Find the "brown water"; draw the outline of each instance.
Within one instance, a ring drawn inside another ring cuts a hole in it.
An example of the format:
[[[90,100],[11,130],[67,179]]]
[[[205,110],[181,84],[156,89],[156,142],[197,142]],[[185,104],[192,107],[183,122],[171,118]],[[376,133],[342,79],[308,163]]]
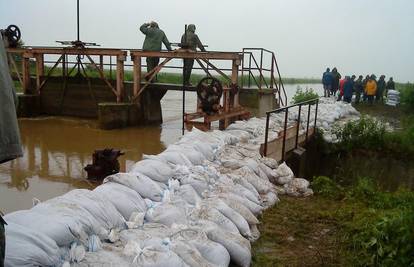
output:
[[[17,210],[30,208],[34,197],[43,201],[62,194],[76,188],[93,188],[97,185],[86,180],[86,172],[82,169],[92,161],[92,154],[95,149],[114,148],[122,150],[126,154],[120,157],[121,171],[127,171],[137,161],[141,159],[143,154],[157,154],[164,150],[167,145],[177,141],[181,135],[181,117],[182,111],[181,92],[168,92],[162,101],[164,123],[160,125],[122,129],[109,131],[97,129],[95,121],[70,118],[51,117],[28,119],[20,119],[19,123],[24,154],[22,158],[0,165],[0,210],[6,213]],[[186,111],[195,111],[195,93],[187,93]]]

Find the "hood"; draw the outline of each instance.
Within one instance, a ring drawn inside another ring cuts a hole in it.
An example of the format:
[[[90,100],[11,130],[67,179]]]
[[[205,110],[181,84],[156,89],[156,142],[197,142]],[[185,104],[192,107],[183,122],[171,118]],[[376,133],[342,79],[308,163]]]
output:
[[[196,27],[194,24],[189,24],[187,28],[187,30],[193,33],[195,33]]]

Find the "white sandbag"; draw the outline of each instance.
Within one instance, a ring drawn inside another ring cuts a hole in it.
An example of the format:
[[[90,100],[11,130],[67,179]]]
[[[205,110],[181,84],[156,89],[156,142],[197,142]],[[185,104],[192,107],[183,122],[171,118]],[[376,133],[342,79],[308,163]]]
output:
[[[274,206],[276,203],[280,201],[276,193],[271,191],[266,194],[262,196],[264,206],[267,208]]]
[[[159,158],[161,158],[167,162],[167,163],[175,165],[180,165],[191,166],[193,165],[191,161],[180,151],[174,150],[175,151],[170,150],[166,150],[158,155]]]
[[[179,241],[175,241],[170,243],[170,249],[182,259],[188,266],[193,267],[214,267],[217,266],[213,264],[206,260],[197,249],[188,243],[183,242]]]
[[[202,199],[201,198],[195,190],[190,184],[185,184],[181,186],[174,192],[174,197],[180,198],[187,202],[189,204],[195,206],[199,203],[200,203]]]
[[[85,257],[86,253],[85,247],[82,245],[77,245],[76,243],[72,243],[69,253],[69,258],[70,262],[75,263],[81,262]]]
[[[115,228],[121,229],[126,227],[125,220],[121,214],[117,210],[113,204],[105,197],[95,192],[85,189],[75,189],[61,196],[44,202],[33,208],[35,209],[42,205],[46,205],[50,204],[59,206],[62,201],[66,203],[72,203],[78,205],[88,211],[100,224],[104,228],[108,230]]]
[[[58,246],[68,246],[79,239],[83,242],[86,242],[88,235],[99,232],[99,227],[93,228],[99,225],[98,221],[94,219],[92,215],[80,207],[75,205],[62,205],[58,208],[42,208],[38,209],[41,203],[30,210],[23,210],[10,213],[5,216],[5,220],[11,223],[15,223],[28,228],[32,230],[46,235],[56,242]]]
[[[237,173],[245,178],[250,184],[254,186],[258,193],[263,194],[264,194],[270,191],[273,187],[273,185],[268,181],[266,181],[262,179],[254,173],[251,169],[247,167],[244,167],[237,170]]]
[[[128,229],[132,229],[137,228],[143,225],[144,223],[145,213],[143,212],[133,212],[130,217],[128,221],[126,222]]]
[[[258,224],[259,222],[258,220],[252,212],[245,206],[240,202],[232,198],[228,198],[225,196],[221,196],[220,199],[224,202],[231,208],[240,214],[249,224],[249,225]]]
[[[127,221],[133,212],[146,212],[146,205],[144,201],[140,195],[135,191],[125,186],[118,183],[108,182],[95,188],[93,191],[107,198],[116,208],[122,215]]]
[[[177,254],[170,250],[161,250],[151,247],[145,247],[141,252],[134,260],[134,265],[142,267],[167,267],[165,266],[172,267],[189,267]]]
[[[248,222],[244,218],[244,217],[237,212],[231,208],[224,202],[221,199],[217,198],[210,198],[210,199],[203,200],[207,203],[208,203],[214,207],[235,224],[238,229],[240,234],[248,238],[250,238],[251,234]]]
[[[226,132],[232,135],[237,137],[239,140],[239,142],[243,142],[244,143],[248,141],[250,139],[254,137],[248,132],[243,130],[234,129],[232,130],[227,129]]]
[[[149,159],[145,159],[147,160],[142,160],[134,164],[129,172],[132,173],[137,174],[135,173],[143,174],[153,180],[163,183],[167,183],[169,179],[173,177],[173,172],[172,168],[165,163],[160,161]]]
[[[111,175],[105,178],[104,183],[111,182],[118,183],[130,188],[138,193],[142,198],[146,198],[159,202],[162,200],[163,193],[163,189],[154,181],[145,175],[137,173],[136,174],[128,173],[119,173],[117,174]]]
[[[182,229],[178,229],[175,233],[171,234],[171,239],[173,242],[177,240],[189,243],[197,249],[203,257],[211,263],[217,266],[223,267],[227,267],[230,262],[230,256],[225,247],[220,244],[216,242],[211,241],[207,236],[205,232],[200,229],[194,228],[186,228]]]
[[[194,165],[201,165],[206,158],[203,154],[196,149],[192,144],[184,144],[180,145],[170,145],[167,149],[166,151],[177,152],[179,152],[186,156],[187,159]],[[189,166],[191,165],[186,165]]]
[[[289,184],[290,187],[294,187],[295,188],[300,192],[305,193],[308,188],[310,184],[306,179],[300,178],[294,178]]]
[[[213,222],[219,226],[219,227],[225,231],[231,232],[232,233],[239,234],[239,231],[236,225],[229,219],[219,211],[210,204],[205,202],[203,202],[200,206],[192,210],[190,214],[189,213],[189,218],[195,221],[201,220],[205,220]]]
[[[260,170],[264,172],[266,175],[269,181],[273,182],[273,184],[278,176],[277,171],[270,168],[266,165],[264,163],[260,163],[259,166]]]
[[[72,263],[70,267],[82,267],[101,266],[105,266],[130,267],[132,264],[132,260],[128,260],[120,251],[110,249],[106,248],[108,249],[101,250],[97,252],[86,252],[86,253],[82,261],[78,263]]]
[[[5,266],[58,266],[60,261],[59,249],[55,241],[41,233],[8,221],[8,225],[5,225],[5,236],[6,240],[5,257]]]
[[[207,235],[209,239],[215,242],[219,243],[225,247],[229,253],[232,261],[239,266],[244,267],[249,267],[251,262],[251,258],[250,243],[249,241],[245,239],[240,235],[233,234],[229,232],[223,231],[218,228],[209,228],[207,231]]]
[[[167,226],[171,226],[173,223],[180,224],[185,224],[187,223],[185,210],[184,209],[168,203],[161,203],[163,204],[157,206],[153,208],[148,209],[148,210],[145,216],[145,220],[149,222],[158,223],[159,223],[163,224]]]
[[[262,157],[261,159],[260,157],[260,162],[264,164],[268,167],[272,169],[277,169],[278,167],[278,163],[275,159],[266,157]]]
[[[186,185],[187,184],[192,186],[194,190],[198,193],[199,196],[202,196],[203,192],[209,190],[209,186],[207,182],[205,181],[200,180],[192,178],[195,176],[186,176],[188,177],[183,177],[179,180],[182,185]]]
[[[276,170],[277,175],[278,177],[276,180],[277,183],[281,185],[287,184],[288,183],[294,178],[294,174],[292,170],[287,166],[285,162],[283,162]]]

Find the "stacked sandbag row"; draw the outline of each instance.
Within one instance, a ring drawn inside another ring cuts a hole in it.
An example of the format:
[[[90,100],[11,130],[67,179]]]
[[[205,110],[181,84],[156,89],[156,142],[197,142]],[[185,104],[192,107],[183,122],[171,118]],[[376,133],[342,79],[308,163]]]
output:
[[[393,106],[395,107],[396,106],[400,104],[400,92],[396,90],[388,90],[387,95],[386,101],[386,105]]]
[[[74,190],[62,196],[38,204],[29,210],[16,212],[6,215],[5,219],[9,224],[6,228],[7,243],[6,252],[6,266],[36,265],[43,266],[227,266],[232,262],[239,266],[249,266],[251,259],[250,242],[259,238],[257,215],[278,201],[278,192],[295,196],[307,196],[312,194],[308,181],[295,177],[289,167],[284,164],[279,165],[275,160],[260,157],[259,146],[263,139],[265,120],[255,118],[244,122],[237,122],[224,131],[202,132],[196,129],[186,134],[177,142],[158,155],[146,155],[142,161],[136,163],[128,173],[121,173],[107,177],[102,185],[92,191],[84,189]],[[280,120],[272,120],[271,125],[273,135],[277,136],[282,129]],[[293,117],[288,123],[294,123]]]

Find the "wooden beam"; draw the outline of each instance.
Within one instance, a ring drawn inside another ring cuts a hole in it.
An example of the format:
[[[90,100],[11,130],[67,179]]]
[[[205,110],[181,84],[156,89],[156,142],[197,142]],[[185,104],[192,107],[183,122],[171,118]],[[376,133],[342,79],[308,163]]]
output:
[[[25,48],[8,48],[7,51],[13,53],[23,53],[46,54],[52,54],[83,55],[93,55],[114,56],[127,56],[127,51],[119,49],[97,48],[84,48],[62,47],[27,47]]]
[[[223,60],[233,60],[237,59],[242,60],[242,55],[238,52],[216,52],[212,51],[206,52],[196,52],[189,50],[183,50],[179,49],[174,51],[150,51],[134,50],[130,50],[130,54],[133,56],[150,57],[173,58],[198,59]]]
[[[40,92],[40,88],[42,80],[41,80],[44,75],[44,58],[43,54],[37,54],[35,55],[36,61],[36,91],[38,95]]]
[[[99,55],[99,58],[100,68],[103,72],[104,68],[104,66],[103,63],[104,65],[103,59],[103,55]]]
[[[25,94],[30,94],[30,59],[27,57],[23,57],[22,60],[22,78],[23,82],[22,87]]]
[[[237,85],[238,83],[238,77],[240,61],[236,60],[233,60],[232,63],[232,74],[231,78],[232,84]],[[237,107],[239,106],[239,92],[236,94],[235,94],[232,100],[232,106]]]
[[[117,56],[117,60],[116,79],[116,84],[117,98],[117,102],[121,102],[123,97],[124,89],[124,66],[125,56],[121,55],[122,56]]]
[[[140,57],[137,56],[132,58],[133,62],[133,83],[134,81],[133,90],[133,95],[136,96],[140,92],[141,88],[141,57]]]

